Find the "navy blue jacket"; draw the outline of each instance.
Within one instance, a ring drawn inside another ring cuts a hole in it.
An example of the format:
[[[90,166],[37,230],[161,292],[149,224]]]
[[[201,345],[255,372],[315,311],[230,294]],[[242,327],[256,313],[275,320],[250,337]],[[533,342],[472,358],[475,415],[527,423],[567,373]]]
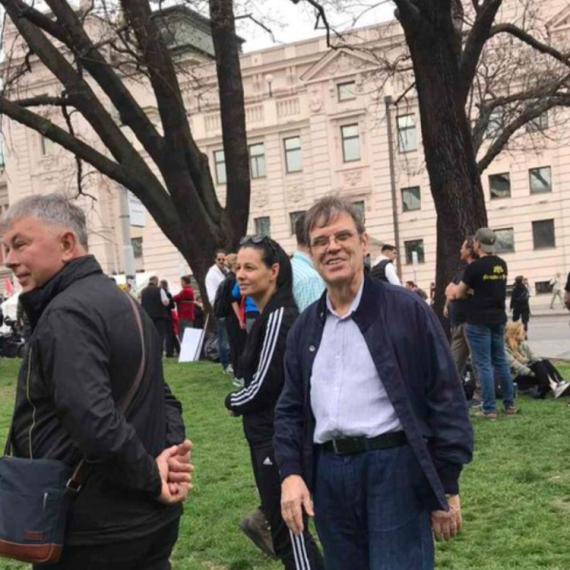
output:
[[[458,494],[458,480],[463,466],[472,459],[473,435],[463,391],[447,340],[436,317],[426,303],[415,294],[402,288],[365,277],[362,300],[353,317],[363,335],[377,370],[433,494],[426,499],[431,510],[448,508],[445,494]],[[311,490],[313,485],[315,447],[313,443],[315,424],[310,402],[310,382],[313,363],[322,338],[327,309],[325,293],[320,300],[308,307],[297,320],[289,333],[285,361],[285,385],[276,408],[274,445],[276,458],[283,478],[293,474],[302,476]]]

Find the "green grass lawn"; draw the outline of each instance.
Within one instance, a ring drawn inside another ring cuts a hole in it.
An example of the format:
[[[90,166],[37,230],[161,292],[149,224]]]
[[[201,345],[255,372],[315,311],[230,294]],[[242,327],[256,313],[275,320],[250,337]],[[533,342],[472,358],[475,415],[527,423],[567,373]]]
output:
[[[462,479],[462,498],[465,528],[457,540],[437,546],[437,568],[457,570],[534,570],[542,568],[570,570],[570,439],[567,428],[570,411],[565,401],[534,401],[521,397],[518,403],[522,413],[516,417],[502,417],[493,424],[476,419],[476,451],[474,461],[465,470]],[[165,364],[166,375],[175,393],[183,403],[188,434],[194,443],[195,489],[187,503],[179,541],[173,556],[174,570],[276,570],[282,566],[268,560],[254,548],[236,527],[240,519],[257,506],[257,496],[249,464],[249,456],[239,420],[228,416],[223,406],[223,398],[231,387],[228,377],[221,373],[219,366],[206,363],[179,365],[170,361]],[[2,360],[0,364],[0,441],[4,441],[12,412],[14,385],[18,361]],[[0,569],[22,569],[29,567],[0,560]],[[566,377],[570,377],[570,365],[560,366]]]

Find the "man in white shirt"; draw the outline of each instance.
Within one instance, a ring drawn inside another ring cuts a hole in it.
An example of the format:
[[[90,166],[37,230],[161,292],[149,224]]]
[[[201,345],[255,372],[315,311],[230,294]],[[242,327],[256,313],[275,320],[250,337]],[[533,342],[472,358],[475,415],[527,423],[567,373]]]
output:
[[[397,256],[397,250],[395,246],[386,243],[382,248],[380,257],[379,255],[374,262],[371,272],[371,276],[382,281],[397,285],[401,285],[401,283],[393,263]]]
[[[212,308],[214,303],[218,287],[225,278],[226,276],[225,266],[226,254],[224,250],[218,250],[216,253],[215,262],[208,271],[206,276],[205,283],[208,299]]]
[[[550,281],[549,283],[552,287],[552,296],[550,304],[550,309],[554,309],[554,303],[557,297],[558,298],[562,307],[564,307],[564,304],[562,294],[561,274],[559,271]]]
[[[220,285],[226,279],[226,268],[225,264],[226,258],[226,252],[223,250],[217,250],[214,264],[209,268],[205,281],[206,290],[212,311],[215,302],[216,294]],[[233,374],[232,368],[230,364],[230,356],[229,343],[225,318],[218,318],[216,321],[216,331],[218,343],[218,349],[219,359],[224,371]]]

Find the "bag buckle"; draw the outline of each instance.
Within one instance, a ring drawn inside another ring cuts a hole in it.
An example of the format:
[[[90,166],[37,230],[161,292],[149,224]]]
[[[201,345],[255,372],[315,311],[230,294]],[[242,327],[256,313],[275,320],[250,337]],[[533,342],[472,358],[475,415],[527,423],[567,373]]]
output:
[[[73,475],[67,482],[66,486],[66,490],[69,494],[74,495],[78,494],[82,487],[82,484],[78,482],[74,479]]]

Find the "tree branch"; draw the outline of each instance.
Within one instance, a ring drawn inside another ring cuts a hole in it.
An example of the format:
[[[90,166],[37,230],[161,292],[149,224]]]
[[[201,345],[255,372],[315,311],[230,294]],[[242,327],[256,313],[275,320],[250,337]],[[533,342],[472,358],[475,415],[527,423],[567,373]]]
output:
[[[49,106],[65,107],[73,104],[70,99],[65,97],[55,97],[44,94],[33,97],[22,99],[17,100],[13,100],[12,102],[22,107]]]
[[[552,97],[533,107],[522,113],[502,130],[501,133],[490,146],[486,153],[477,163],[477,167],[480,174],[484,171],[506,146],[511,138],[518,130],[550,109],[556,107],[561,106],[570,107],[570,94],[561,94]]]
[[[536,39],[532,35],[513,24],[503,23],[492,27],[490,31],[490,37],[502,33],[507,33],[515,37],[542,53],[552,56],[553,58],[570,67],[570,52],[564,53]]]
[[[497,13],[502,3],[502,0],[485,0],[482,6],[478,7],[476,18],[467,38],[460,63],[462,78],[461,100],[465,103],[472,85],[482,51],[489,37],[491,29]]]
[[[79,60],[107,95],[120,114],[121,122],[132,130],[152,159],[159,165],[162,159],[162,148],[161,138],[155,127],[118,76],[91,41],[81,24],[77,15],[65,0],[46,0],[61,26],[66,32],[66,45],[76,53]]]

